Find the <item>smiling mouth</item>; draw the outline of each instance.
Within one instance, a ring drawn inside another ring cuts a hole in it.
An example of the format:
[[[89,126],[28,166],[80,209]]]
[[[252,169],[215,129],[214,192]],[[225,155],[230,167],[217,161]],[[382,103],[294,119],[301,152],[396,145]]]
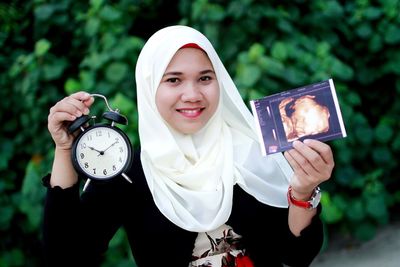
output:
[[[194,118],[200,115],[205,108],[197,108],[195,109],[177,109],[177,111],[183,115],[183,116],[191,118]]]

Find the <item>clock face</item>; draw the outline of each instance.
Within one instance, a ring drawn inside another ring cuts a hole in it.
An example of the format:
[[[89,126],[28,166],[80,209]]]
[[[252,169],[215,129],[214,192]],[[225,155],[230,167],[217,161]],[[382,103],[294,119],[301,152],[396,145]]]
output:
[[[81,170],[81,172],[90,178],[99,179],[108,179],[116,176],[125,170],[125,167],[129,165],[131,154],[131,150],[130,143],[126,136],[117,128],[109,126],[94,126],[84,131],[79,138],[74,146],[75,152],[73,156],[73,160],[76,167]]]

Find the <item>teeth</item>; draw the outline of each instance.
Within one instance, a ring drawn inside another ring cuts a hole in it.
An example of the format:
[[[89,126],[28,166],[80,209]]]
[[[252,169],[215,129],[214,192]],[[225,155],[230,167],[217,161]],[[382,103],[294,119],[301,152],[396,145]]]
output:
[[[196,109],[194,110],[180,110],[180,112],[190,114],[194,114],[200,111],[200,109]]]

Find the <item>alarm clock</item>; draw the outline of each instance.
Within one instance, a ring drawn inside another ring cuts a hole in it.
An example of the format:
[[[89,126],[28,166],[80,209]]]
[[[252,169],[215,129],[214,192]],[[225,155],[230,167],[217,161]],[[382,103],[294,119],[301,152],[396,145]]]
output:
[[[80,175],[88,178],[83,189],[84,191],[91,180],[105,181],[118,177],[122,177],[132,184],[132,180],[126,174],[131,167],[132,159],[132,146],[128,137],[116,124],[128,125],[128,121],[126,117],[119,113],[119,109],[112,109],[109,105],[106,97],[99,94],[91,94],[91,96],[103,98],[108,109],[102,116],[109,123],[94,123],[90,126],[90,121],[96,119],[97,116],[83,115],[72,122],[68,129],[69,133],[74,133],[78,130],[80,130],[72,145],[71,156],[72,163],[75,169]]]

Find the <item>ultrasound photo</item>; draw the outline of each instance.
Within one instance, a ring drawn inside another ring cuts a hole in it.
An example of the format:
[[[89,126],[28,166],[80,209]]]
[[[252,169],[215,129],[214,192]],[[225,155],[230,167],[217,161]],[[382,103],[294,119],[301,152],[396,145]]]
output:
[[[265,155],[284,151],[292,148],[292,142],[296,140],[315,139],[325,141],[346,137],[346,133],[334,84],[332,79],[286,91],[259,99],[250,101],[251,108],[257,125],[260,139],[262,154]]]

